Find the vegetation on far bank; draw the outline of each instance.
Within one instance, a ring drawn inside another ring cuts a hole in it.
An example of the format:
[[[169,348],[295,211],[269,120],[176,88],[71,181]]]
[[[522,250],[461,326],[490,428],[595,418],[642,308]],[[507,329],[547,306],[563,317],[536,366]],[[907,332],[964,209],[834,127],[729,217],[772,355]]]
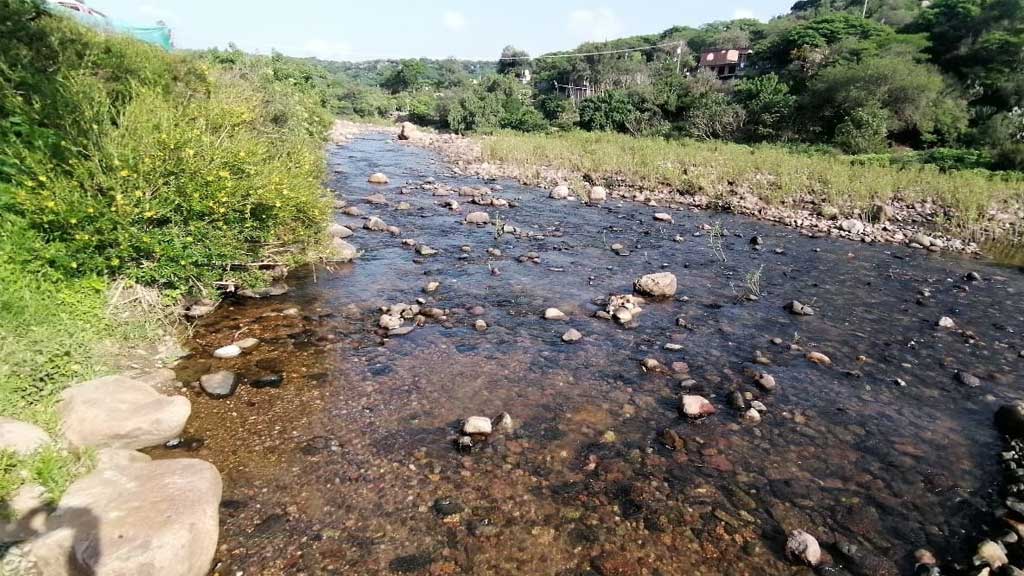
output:
[[[945,172],[933,165],[911,164],[897,166],[867,162],[850,156],[797,153],[776,145],[745,145],[728,143],[627,136],[623,134],[574,132],[551,135],[526,134],[508,131],[481,140],[485,160],[527,168],[553,167],[596,177],[623,177],[629,182],[653,188],[667,186],[684,193],[704,195],[714,202],[727,202],[746,191],[773,205],[801,206],[806,201],[834,207],[844,214],[868,216],[874,203],[933,201],[949,209],[945,218],[936,223],[941,231],[958,237],[977,240],[991,239],[1004,232],[990,227],[993,208],[1024,205],[1024,179],[981,171]],[[1023,230],[1006,231],[1003,240],[1024,241]]]
[[[236,51],[173,55],[131,39],[98,33],[66,18],[49,13],[35,0],[0,0],[0,177],[0,388],[0,414],[37,423],[55,433],[53,408],[61,389],[110,368],[113,350],[146,341],[151,317],[128,323],[110,317],[107,294],[115,278],[161,289],[168,305],[187,295],[211,295],[215,281],[261,284],[262,276],[231,264],[298,261],[319,250],[331,199],[322,186],[324,170],[323,140],[329,121],[322,87],[311,82],[308,66],[278,57],[252,57]],[[0,454],[0,499],[30,476],[45,477],[52,496],[79,465],[79,457],[48,449],[28,460]]]

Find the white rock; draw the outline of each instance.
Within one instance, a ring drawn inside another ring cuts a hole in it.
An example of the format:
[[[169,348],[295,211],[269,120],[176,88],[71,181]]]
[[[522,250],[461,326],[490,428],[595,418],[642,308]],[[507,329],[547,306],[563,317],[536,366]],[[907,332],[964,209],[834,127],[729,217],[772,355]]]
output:
[[[713,414],[717,411],[714,407],[705,397],[697,395],[683,395],[681,401],[681,408],[684,414],[691,418],[699,418]]]
[[[348,238],[354,234],[352,230],[347,227],[337,223],[332,223],[328,228],[328,235],[333,238]]]
[[[755,376],[755,380],[759,386],[763,389],[767,391],[773,391],[776,387],[776,382],[773,376],[769,374],[764,372],[760,372]]]
[[[995,542],[991,540],[985,540],[979,546],[973,560],[975,565],[986,565],[996,570],[1005,565],[1008,564],[1008,560],[1005,547],[1000,543]]]
[[[221,359],[228,359],[237,357],[242,354],[242,349],[238,345],[232,344],[217,349],[213,353],[213,357]]]
[[[840,228],[845,231],[852,234],[858,235],[864,232],[865,228],[865,224],[861,221],[857,219],[847,219],[840,222]]]
[[[490,222],[490,218],[488,212],[478,211],[469,213],[465,218],[465,222],[471,224],[487,224]]]
[[[416,251],[419,255],[424,256],[430,256],[438,254],[438,251],[424,244],[417,245]]]
[[[817,566],[821,560],[821,550],[818,541],[811,535],[801,530],[794,530],[789,535],[786,545],[786,555],[792,560],[811,566]]]
[[[363,228],[368,230],[375,231],[387,231],[388,227],[384,221],[380,218],[376,216],[371,216],[363,223]]]
[[[468,434],[479,434],[488,435],[492,433],[492,423],[490,418],[479,416],[473,416],[466,419],[463,425],[463,433]]]
[[[327,261],[344,263],[355,259],[359,257],[359,253],[355,246],[340,238],[334,238],[331,243],[330,248],[330,252],[326,258]]]
[[[761,423],[761,416],[759,411],[754,408],[751,408],[743,414],[743,419],[747,422],[754,424]]]
[[[380,317],[379,322],[379,327],[389,330],[394,330],[400,328],[404,322],[403,318],[399,315],[395,314],[385,314]]]
[[[955,328],[955,323],[950,317],[944,316],[938,320],[937,325],[943,328]]]
[[[544,318],[548,320],[565,320],[567,317],[563,312],[556,308],[550,307],[552,308],[547,308],[544,312]]]
[[[658,212],[653,215],[653,218],[657,221],[670,222],[674,221],[672,215],[667,213],[662,212]]]
[[[550,197],[554,199],[559,199],[559,200],[568,198],[570,194],[570,190],[568,186],[564,185],[560,185],[552,189],[550,193]]]
[[[561,338],[565,342],[570,343],[579,341],[582,337],[582,334],[577,330],[571,328],[564,333]]]
[[[222,490],[221,476],[211,464],[197,459],[170,459],[108,468],[100,468],[70,486],[48,522],[49,531],[28,541],[19,547],[21,554],[40,574],[48,576],[71,576],[79,574],[94,574],[99,576],[205,576],[209,572],[217,544],[219,530],[218,513]]]
[[[7,450],[12,451],[21,456],[27,456],[51,442],[50,436],[41,428],[32,424],[5,417],[0,417],[0,450]]]
[[[62,430],[70,445],[75,448],[92,447],[100,448],[109,447],[136,449],[163,444],[180,436],[191,411],[191,403],[184,396],[163,396],[146,384],[116,374],[73,386],[63,392],[58,407]]]
[[[389,178],[383,173],[378,172],[371,175],[368,179],[368,183],[379,184],[389,184]]]
[[[589,192],[588,198],[590,202],[604,202],[607,198],[607,191],[604,187],[600,186],[592,186]]]
[[[643,276],[635,281],[634,286],[636,291],[647,295],[659,297],[665,297],[674,295],[677,290],[677,280],[674,274],[667,272],[661,272]]]
[[[475,331],[482,332],[488,330],[488,324],[482,319],[477,319],[474,324]]]
[[[432,293],[436,291],[440,287],[440,283],[436,281],[432,281],[427,283],[423,290],[424,292],[428,293]]]

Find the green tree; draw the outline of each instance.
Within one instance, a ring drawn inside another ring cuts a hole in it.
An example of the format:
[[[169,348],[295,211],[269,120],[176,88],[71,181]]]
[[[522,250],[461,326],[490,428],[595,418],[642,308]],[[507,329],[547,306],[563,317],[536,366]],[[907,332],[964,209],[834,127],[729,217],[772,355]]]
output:
[[[796,100],[785,83],[775,73],[744,80],[737,84],[734,91],[734,99],[746,110],[746,132],[752,140],[774,140],[779,138],[789,127]]]
[[[846,153],[853,154],[867,154],[883,152],[887,146],[887,133],[888,113],[875,104],[870,104],[850,111],[842,123],[837,126],[835,133],[835,144]]]
[[[507,45],[502,51],[497,66],[497,73],[505,75],[521,75],[525,70],[529,69],[530,62],[528,53],[511,45]]]
[[[422,86],[427,72],[425,64],[418,60],[407,59],[400,62],[399,66],[387,75],[382,84],[384,88],[395,94],[405,91],[413,90]]]

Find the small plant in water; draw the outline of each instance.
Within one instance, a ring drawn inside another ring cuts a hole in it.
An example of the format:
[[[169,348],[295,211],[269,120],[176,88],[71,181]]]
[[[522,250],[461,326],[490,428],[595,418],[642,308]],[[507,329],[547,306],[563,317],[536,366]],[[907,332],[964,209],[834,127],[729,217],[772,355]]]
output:
[[[746,278],[746,287],[748,296],[752,296],[756,298],[760,298],[762,294],[761,289],[761,282],[764,265],[763,264],[757,268],[747,273]]]
[[[715,223],[708,233],[708,244],[709,248],[722,263],[727,262],[727,258],[725,254],[723,244],[724,230],[719,222],[715,222]]]
[[[494,238],[496,241],[502,237],[504,233],[505,221],[499,216],[495,218],[494,225]]]

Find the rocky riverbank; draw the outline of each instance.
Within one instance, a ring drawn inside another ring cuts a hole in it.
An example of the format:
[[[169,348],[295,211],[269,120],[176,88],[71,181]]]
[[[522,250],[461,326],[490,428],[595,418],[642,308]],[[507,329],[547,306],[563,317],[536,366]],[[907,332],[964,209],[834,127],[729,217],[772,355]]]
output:
[[[544,166],[513,165],[486,161],[480,139],[406,128],[413,136],[406,139],[411,143],[437,151],[452,163],[457,173],[489,179],[507,178],[553,191],[555,196],[574,196],[584,201],[597,201],[605,193],[616,199],[637,201],[653,206],[730,212],[790,226],[811,237],[837,237],[868,243],[881,243],[905,245],[934,252],[945,251],[979,254],[982,248],[974,242],[935,232],[935,222],[945,217],[945,208],[928,202],[911,204],[903,203],[875,204],[870,209],[857,214],[841,216],[839,210],[832,206],[818,202],[809,195],[786,205],[769,204],[752,191],[737,189],[725,199],[716,199],[700,194],[693,194],[667,187],[642,186],[623,177],[612,174],[585,174]],[[382,128],[347,124],[350,130]]]

